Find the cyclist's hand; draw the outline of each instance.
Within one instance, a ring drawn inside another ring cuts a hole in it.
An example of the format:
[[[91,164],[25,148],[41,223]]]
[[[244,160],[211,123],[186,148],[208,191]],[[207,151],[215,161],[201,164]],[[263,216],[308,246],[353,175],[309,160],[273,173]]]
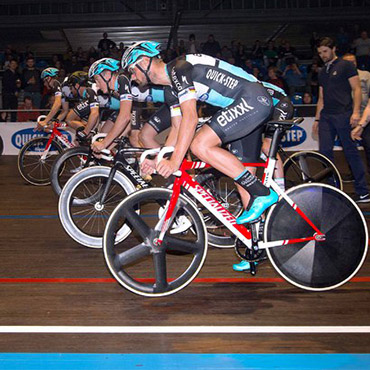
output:
[[[165,178],[167,178],[170,176],[179,169],[180,166],[176,163],[175,163],[173,159],[167,160],[168,159],[164,159],[158,164],[157,165],[157,173],[158,173]]]
[[[352,140],[361,140],[361,136],[363,132],[363,128],[360,125],[356,126],[353,130],[352,128],[351,135]]]
[[[156,160],[146,159],[145,159],[141,165],[141,174],[144,175],[151,175],[156,169]]]
[[[48,122],[44,120],[42,121],[40,121],[38,122],[36,127],[35,130],[39,131],[43,131]]]
[[[81,144],[85,144],[87,142],[88,134],[86,134],[84,130],[83,131],[83,127],[82,130],[76,130],[76,140]]]
[[[353,129],[354,128],[358,125],[358,124],[361,118],[360,114],[354,112],[351,117],[350,119],[350,123]]]
[[[98,153],[102,151],[104,149],[105,149],[104,141],[94,141],[96,142],[92,143],[91,147],[94,153]]]

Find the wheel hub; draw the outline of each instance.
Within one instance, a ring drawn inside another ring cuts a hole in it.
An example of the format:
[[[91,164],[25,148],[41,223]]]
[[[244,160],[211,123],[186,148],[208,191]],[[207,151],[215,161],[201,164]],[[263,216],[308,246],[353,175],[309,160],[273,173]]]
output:
[[[95,210],[100,212],[101,211],[104,209],[104,205],[98,202],[98,204],[97,202],[94,206]]]

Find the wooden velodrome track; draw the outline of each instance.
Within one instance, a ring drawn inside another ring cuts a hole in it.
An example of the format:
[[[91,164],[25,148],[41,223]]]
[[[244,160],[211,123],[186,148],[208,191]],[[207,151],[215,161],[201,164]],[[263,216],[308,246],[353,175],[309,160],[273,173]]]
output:
[[[210,249],[206,262],[197,280],[180,292],[170,297],[151,299],[137,296],[125,290],[112,279],[105,265],[101,250],[92,250],[79,246],[64,233],[57,216],[57,199],[50,187],[36,187],[25,183],[18,173],[15,156],[1,156],[0,161],[0,184],[1,188],[0,217],[0,326],[36,326],[40,328],[54,326],[100,326],[132,326],[139,327],[162,326],[187,326],[202,327],[206,326],[259,327],[273,326],[336,327],[351,326],[362,327],[370,325],[370,263],[369,256],[357,275],[357,279],[334,291],[321,293],[303,291],[281,280],[268,262],[261,265],[256,278],[233,272],[231,266],[237,260],[232,250]],[[12,333],[0,333],[0,352],[148,353],[354,353],[370,353],[370,333],[296,333],[217,333],[213,334],[205,333],[143,333],[100,334]],[[370,209],[368,205],[362,208],[366,216]]]

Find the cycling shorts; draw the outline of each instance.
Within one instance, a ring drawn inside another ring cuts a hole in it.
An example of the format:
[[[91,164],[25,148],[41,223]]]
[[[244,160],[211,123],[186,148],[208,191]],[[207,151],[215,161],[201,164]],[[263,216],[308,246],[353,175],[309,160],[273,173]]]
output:
[[[164,104],[148,119],[148,124],[154,128],[157,133],[163,132],[164,130],[168,129],[171,125],[171,114],[169,106],[165,104]]]
[[[294,114],[294,107],[289,97],[283,97],[274,107],[273,113],[271,119],[272,121],[287,120],[292,119]],[[264,135],[267,138],[272,138],[275,130],[273,127],[267,125]]]

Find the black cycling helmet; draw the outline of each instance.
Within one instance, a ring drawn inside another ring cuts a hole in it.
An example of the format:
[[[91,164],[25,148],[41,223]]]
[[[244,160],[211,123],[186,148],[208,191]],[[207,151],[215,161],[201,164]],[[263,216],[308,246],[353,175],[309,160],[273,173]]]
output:
[[[67,82],[68,85],[71,86],[75,87],[76,83],[77,84],[80,86],[87,86],[88,82],[88,75],[86,72],[80,71],[76,71],[71,74],[68,79]]]

